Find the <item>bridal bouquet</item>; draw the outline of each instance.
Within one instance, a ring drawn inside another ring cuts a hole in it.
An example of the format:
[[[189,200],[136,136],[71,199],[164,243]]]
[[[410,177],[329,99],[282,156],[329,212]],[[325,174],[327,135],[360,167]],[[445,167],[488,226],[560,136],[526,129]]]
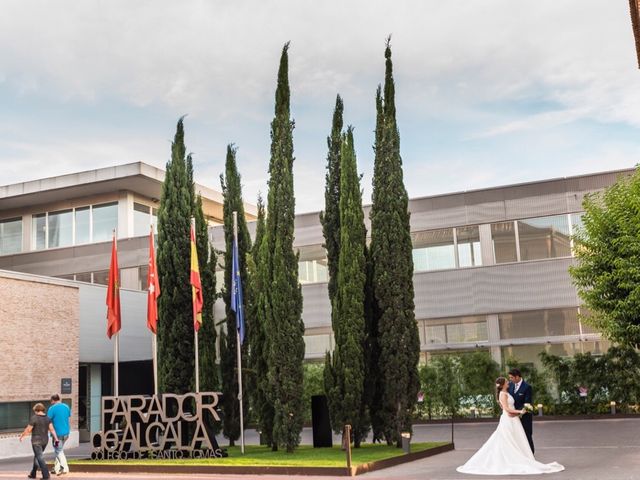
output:
[[[523,411],[523,413],[519,415],[521,416],[527,413],[532,413],[534,410],[532,405],[528,403],[525,403],[522,409]]]

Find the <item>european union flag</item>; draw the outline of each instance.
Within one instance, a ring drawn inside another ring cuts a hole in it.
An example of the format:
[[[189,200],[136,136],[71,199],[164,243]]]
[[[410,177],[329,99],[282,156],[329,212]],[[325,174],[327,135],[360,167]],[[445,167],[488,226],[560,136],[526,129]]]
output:
[[[239,265],[238,250],[237,238],[234,238],[232,254],[232,268],[231,303],[231,309],[235,312],[237,332],[239,336],[240,343],[243,344],[245,333],[245,328],[243,302],[242,284]]]

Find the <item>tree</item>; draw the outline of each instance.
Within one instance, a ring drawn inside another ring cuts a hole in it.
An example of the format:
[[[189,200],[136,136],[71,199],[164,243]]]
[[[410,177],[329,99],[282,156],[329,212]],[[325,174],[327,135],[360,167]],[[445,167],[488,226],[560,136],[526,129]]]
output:
[[[267,301],[266,290],[268,284],[267,273],[266,257],[263,253],[263,243],[267,247],[264,241],[265,231],[265,214],[264,203],[259,195],[257,203],[257,220],[255,238],[250,257],[248,261],[249,285],[250,293],[249,298],[247,331],[251,347],[249,360],[252,376],[252,409],[255,414],[262,442],[277,450],[277,446],[273,441],[273,430],[274,410],[273,405],[268,396],[269,389],[268,372],[268,348],[266,328],[267,316],[265,301]]]
[[[586,197],[583,203],[585,213],[582,218],[583,225],[574,236],[575,252],[577,264],[570,267],[569,272],[585,306],[591,313],[583,318],[611,341],[636,348],[640,348],[640,241],[640,171],[637,170],[631,177],[620,179],[602,193]]]
[[[221,358],[224,351],[225,357],[220,359],[223,367],[222,374],[223,404],[225,416],[223,432],[233,446],[235,441],[240,437],[240,411],[238,399],[239,390],[237,372],[237,332],[235,312],[231,308],[232,264],[232,256],[234,237],[233,211],[237,213],[238,253],[239,268],[243,291],[243,308],[246,313],[248,300],[246,256],[251,250],[251,241],[246,222],[241,187],[241,179],[237,169],[236,158],[236,148],[230,144],[227,148],[225,167],[225,174],[220,176],[221,185],[223,196],[223,213],[225,244],[225,263],[224,278],[225,286],[222,296],[225,303],[226,321],[226,334],[221,337],[221,342],[224,338],[224,348],[221,343]],[[242,349],[242,356],[246,359],[248,342],[244,342]],[[243,409],[247,412],[245,395]]]
[[[487,407],[493,407],[495,413],[499,406],[495,401],[495,380],[501,375],[500,366],[491,357],[490,352],[486,351],[476,351],[469,353],[460,356],[461,378],[463,393],[470,398],[476,408]]]
[[[189,283],[190,259],[190,218],[193,212],[192,183],[188,174],[185,153],[183,119],[179,119],[173,144],[171,159],[167,164],[158,213],[158,270],[162,294],[159,298],[158,346],[160,391],[181,394],[189,392],[193,384],[194,372],[194,338],[191,288]]]
[[[292,452],[299,443],[303,422],[302,389],[303,379],[304,339],[304,325],[302,319],[302,296],[298,276],[298,256],[293,250],[295,207],[292,166],[294,161],[292,132],[294,125],[290,118],[290,93],[288,77],[288,42],[283,48],[279,67],[276,94],[275,115],[271,125],[271,156],[269,168],[269,186],[265,237],[262,250],[267,264],[266,301],[267,319],[266,330],[267,334],[270,396],[274,406],[274,442],[287,448],[287,452]]]
[[[362,207],[362,199],[353,138],[353,130],[350,126],[342,139],[340,192],[339,203],[340,237],[336,289],[332,307],[333,327],[335,346],[332,359],[327,355],[332,362],[328,393],[330,409],[334,431],[340,432],[345,424],[352,425],[355,448],[359,447],[368,430],[364,405],[365,359],[364,355],[365,337],[365,302],[366,260],[365,256],[366,232]]]
[[[399,133],[396,121],[395,96],[390,44],[388,39],[385,51],[386,69],[383,99],[378,89],[376,101],[378,111],[376,137],[372,205],[370,215],[372,227],[371,247],[373,262],[373,282],[375,299],[379,312],[378,331],[381,398],[384,417],[384,432],[388,443],[394,442],[401,447],[401,432],[411,430],[412,413],[419,387],[419,380],[417,367],[419,358],[419,337],[414,311],[413,266],[407,193],[403,181]]]
[[[330,135],[327,139],[328,150],[327,159],[327,168],[325,188],[325,210],[319,214],[325,241],[324,246],[327,252],[327,263],[329,276],[328,287],[330,304],[332,305],[336,295],[337,285],[338,258],[340,243],[340,214],[339,210],[340,198],[341,170],[341,160],[343,117],[343,100],[337,94]],[[334,320],[332,310],[332,325]]]
[[[431,363],[434,374],[430,377],[433,381],[432,385],[427,385],[427,394],[433,396],[434,400],[438,402],[443,406],[445,414],[454,417],[459,413],[462,393],[460,358],[453,355],[438,355]]]

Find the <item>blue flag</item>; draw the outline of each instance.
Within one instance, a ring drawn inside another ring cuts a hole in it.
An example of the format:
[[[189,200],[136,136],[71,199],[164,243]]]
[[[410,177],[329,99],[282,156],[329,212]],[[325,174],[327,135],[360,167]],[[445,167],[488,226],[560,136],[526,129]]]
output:
[[[243,345],[245,334],[245,328],[243,302],[242,284],[239,265],[238,250],[237,239],[234,238],[232,254],[232,274],[231,297],[231,309],[235,312],[237,332],[239,336],[240,342]]]

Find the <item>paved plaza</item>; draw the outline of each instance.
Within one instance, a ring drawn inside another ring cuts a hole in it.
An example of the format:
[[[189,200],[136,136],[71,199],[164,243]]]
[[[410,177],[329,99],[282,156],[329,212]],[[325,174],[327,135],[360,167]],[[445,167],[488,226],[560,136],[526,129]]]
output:
[[[564,472],[544,476],[545,479],[608,480],[640,480],[640,419],[575,420],[536,422],[534,426],[534,437],[536,444],[536,458],[543,462],[557,461],[567,467]],[[363,479],[443,480],[483,478],[492,478],[487,476],[462,475],[456,472],[455,468],[465,462],[488,437],[495,427],[494,423],[457,424],[454,431],[456,451],[356,477]],[[130,474],[125,475],[72,473],[64,478],[77,480],[84,479],[115,478],[122,480],[134,479],[177,478],[197,480],[231,479],[246,480],[257,478],[264,480],[283,480],[283,476],[191,475],[187,476]],[[428,441],[449,440],[451,432],[451,425],[421,425],[415,427],[415,441]],[[26,459],[0,461],[0,479],[24,479],[31,461]],[[86,445],[68,452],[73,456],[86,456],[88,449]],[[306,443],[311,441],[311,430],[305,429],[302,440]],[[255,443],[257,439],[252,432],[248,432],[247,442]],[[295,477],[310,480],[326,480],[330,477],[306,477]],[[501,477],[501,479],[524,478],[520,476]]]

